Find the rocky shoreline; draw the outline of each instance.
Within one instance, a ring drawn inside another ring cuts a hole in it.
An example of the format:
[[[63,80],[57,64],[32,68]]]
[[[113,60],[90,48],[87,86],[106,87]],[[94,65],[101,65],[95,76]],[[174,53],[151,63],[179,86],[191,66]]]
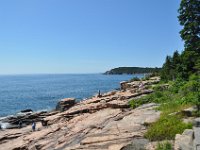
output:
[[[75,99],[69,98],[61,100],[56,107],[57,111],[47,112],[31,113],[24,115],[10,118],[5,121],[9,122],[12,126],[12,129],[4,130],[0,130],[0,149],[4,150],[39,149],[47,150],[59,149],[70,150],[74,149],[103,150],[118,150],[122,149],[124,150],[128,149],[127,146],[133,142],[143,147],[147,145],[148,141],[143,138],[146,128],[145,124],[151,123],[157,120],[160,116],[160,112],[155,110],[158,104],[149,103],[135,109],[130,109],[128,103],[131,99],[140,97],[153,92],[153,90],[148,89],[148,86],[159,82],[159,78],[155,77],[145,81],[121,82],[121,90],[109,92],[77,103],[75,103]],[[32,120],[36,121],[36,131],[32,133],[30,124]],[[23,128],[17,129],[19,121],[20,120],[25,124]],[[41,121],[47,123],[42,125]]]

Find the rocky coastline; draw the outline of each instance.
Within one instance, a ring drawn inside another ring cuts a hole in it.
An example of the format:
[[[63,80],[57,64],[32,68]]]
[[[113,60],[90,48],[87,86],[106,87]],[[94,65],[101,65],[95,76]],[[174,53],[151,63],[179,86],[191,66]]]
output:
[[[127,146],[133,142],[137,143],[137,147],[145,147],[149,143],[143,136],[146,130],[145,124],[151,123],[157,120],[160,116],[160,112],[155,110],[158,104],[151,103],[143,105],[135,109],[129,108],[129,101],[134,98],[136,99],[140,97],[153,92],[148,86],[158,83],[160,79],[155,77],[145,81],[121,82],[121,90],[113,91],[99,95],[83,101],[76,103],[74,98],[67,98],[60,101],[57,105],[55,111],[47,112],[26,112],[22,115],[12,117],[1,120],[10,124],[10,129],[4,130],[0,130],[0,149],[5,150],[25,150],[34,149],[51,150],[55,149],[74,150],[82,149],[95,150],[99,149],[100,150],[128,150]],[[31,129],[31,123],[34,119],[36,123],[36,131],[32,132]],[[19,121],[23,122],[22,128],[18,128]]]

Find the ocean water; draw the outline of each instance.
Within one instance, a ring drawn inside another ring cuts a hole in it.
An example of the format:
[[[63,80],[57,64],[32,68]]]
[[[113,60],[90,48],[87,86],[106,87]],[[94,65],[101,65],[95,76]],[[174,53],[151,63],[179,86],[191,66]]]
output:
[[[144,75],[113,75],[91,74],[60,74],[52,75],[18,75],[0,76],[0,117],[15,114],[20,111],[26,109],[31,109],[34,111],[46,110],[50,110],[54,109],[58,101],[62,99],[62,98],[73,97],[79,100],[90,97],[98,93],[98,89],[102,92],[107,92],[119,88],[120,86],[119,82],[130,79],[134,76],[141,77]]]

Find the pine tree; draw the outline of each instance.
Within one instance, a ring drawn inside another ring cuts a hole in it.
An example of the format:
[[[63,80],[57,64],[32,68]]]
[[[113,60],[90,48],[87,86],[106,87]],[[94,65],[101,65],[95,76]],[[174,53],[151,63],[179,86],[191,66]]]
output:
[[[199,76],[200,74],[200,57],[196,62],[194,68]]]
[[[180,32],[181,38],[184,40],[185,44],[185,48],[183,52],[179,55],[178,51],[174,52],[173,56],[172,58],[168,56],[167,57],[162,69],[161,74],[161,78],[164,80],[173,80],[177,78],[178,77],[180,77],[184,79],[188,79],[190,75],[194,74],[200,74],[200,0],[181,0],[181,2],[179,10],[178,9],[179,14],[178,18],[181,26],[182,24],[183,28]]]
[[[172,62],[173,76],[173,80],[175,80],[179,75],[180,67],[179,69],[181,61],[179,52],[177,51],[175,51],[172,57]]]
[[[183,69],[182,72],[183,70],[182,74],[183,74],[182,78],[187,79],[188,79],[188,78],[191,74],[196,73],[195,65],[198,59],[198,54],[194,51],[185,50],[181,55],[182,65]]]
[[[182,0],[178,11],[180,15],[178,16],[180,24],[184,27],[183,28],[180,32],[181,37],[185,42],[185,50],[194,51],[200,54],[200,0]]]
[[[172,60],[171,56],[167,56],[166,59],[165,63],[163,65],[161,73],[161,78],[166,81],[173,79],[172,78],[172,74],[171,76],[172,72]]]

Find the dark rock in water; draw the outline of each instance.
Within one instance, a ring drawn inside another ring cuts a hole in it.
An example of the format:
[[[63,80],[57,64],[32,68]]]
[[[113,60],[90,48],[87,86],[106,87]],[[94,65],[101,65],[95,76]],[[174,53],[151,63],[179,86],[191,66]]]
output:
[[[32,124],[33,121],[38,122],[39,122],[45,118],[45,117],[50,116],[57,113],[58,112],[51,112],[41,111],[43,112],[38,112],[26,113],[19,115],[7,117],[6,118],[1,120],[1,122],[3,122],[6,129],[18,128],[20,127],[19,125],[21,124],[21,127],[26,127],[24,126]]]
[[[56,107],[56,110],[61,111],[61,112],[66,110],[75,105],[75,98],[64,98],[66,99],[61,99],[63,100],[59,101]]]
[[[131,144],[128,145],[122,148],[121,150],[145,150],[145,146],[150,142],[146,139],[140,138],[138,139],[134,139]]]
[[[31,109],[24,109],[26,110],[22,110],[21,113],[32,112],[34,111]]]

